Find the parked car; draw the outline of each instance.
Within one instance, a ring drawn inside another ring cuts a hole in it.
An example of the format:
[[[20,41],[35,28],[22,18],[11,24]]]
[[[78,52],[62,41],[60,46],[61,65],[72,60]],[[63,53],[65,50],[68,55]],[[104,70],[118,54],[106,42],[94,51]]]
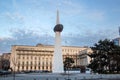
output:
[[[46,70],[42,70],[42,73],[49,73],[51,71]]]
[[[86,68],[85,71],[85,73],[90,74],[91,73],[91,69],[90,68]]]
[[[4,70],[0,70],[0,75],[7,75],[12,73],[9,71]]]

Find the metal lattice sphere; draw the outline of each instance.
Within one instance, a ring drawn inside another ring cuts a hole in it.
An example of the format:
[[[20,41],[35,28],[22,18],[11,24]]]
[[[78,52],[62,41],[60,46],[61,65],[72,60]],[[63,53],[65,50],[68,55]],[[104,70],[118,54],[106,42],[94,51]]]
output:
[[[61,24],[57,24],[54,28],[54,32],[62,32],[63,28],[63,25]]]

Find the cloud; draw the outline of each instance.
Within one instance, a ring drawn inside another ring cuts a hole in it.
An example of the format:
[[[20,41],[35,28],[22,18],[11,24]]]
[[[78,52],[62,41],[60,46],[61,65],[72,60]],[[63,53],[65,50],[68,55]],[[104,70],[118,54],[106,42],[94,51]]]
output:
[[[77,0],[58,0],[54,1],[48,0],[41,0],[43,1],[37,0],[24,0],[18,2],[17,0],[13,0],[13,7],[9,7],[13,9],[8,10],[5,14],[6,18],[5,25],[9,25],[7,26],[2,25],[7,28],[5,29],[7,30],[12,27],[13,28],[15,28],[9,32],[11,32],[11,37],[7,38],[9,37],[4,38],[0,37],[0,49],[1,53],[4,52],[10,51],[11,45],[35,45],[38,43],[49,44],[53,44],[54,42],[54,37],[51,35],[54,35],[54,32],[52,30],[54,26],[54,25],[55,19],[54,10],[56,10],[57,5],[59,10],[60,8],[60,20],[62,19],[64,25],[65,23],[65,25],[62,37],[63,41],[62,42],[63,45],[80,46],[90,46],[92,45],[100,39],[109,38],[111,39],[117,36],[116,31],[113,27],[111,27],[113,29],[108,29],[109,27],[104,27],[101,25],[109,25],[113,26],[111,24],[110,22],[115,25],[116,24],[112,21],[108,20],[110,21],[108,24],[104,22],[106,21],[104,21],[107,15],[106,16],[107,11],[103,10],[105,9],[96,10],[96,7],[92,8],[90,5],[86,5]],[[1,27],[1,31],[3,31],[6,35],[6,33]],[[102,30],[101,28],[106,28],[106,30]],[[119,13],[119,9],[115,11]],[[6,22],[6,21],[10,21],[9,24],[7,23]],[[21,22],[25,24],[20,24]],[[110,18],[111,19],[115,21],[114,19]],[[20,29],[22,30],[18,30],[18,28]],[[10,23],[13,22],[15,23]],[[30,30],[25,30],[28,29]]]
[[[6,16],[7,17],[13,21],[18,21],[18,20],[23,22],[24,20],[24,16],[20,15],[22,14],[16,13],[12,13],[8,12],[5,14]]]
[[[17,29],[19,30],[14,30],[12,31],[11,29],[11,37],[9,38],[0,38],[0,53],[6,52],[10,52],[11,50],[11,46],[14,45],[29,45],[34,46],[39,43],[49,45],[54,45],[54,37],[48,34],[39,34],[34,32],[36,31],[28,30],[21,30]],[[87,33],[82,34],[80,34],[76,33],[78,34],[71,33],[64,35],[66,34],[62,34],[62,45],[69,46],[93,46],[93,44],[98,42],[98,40],[103,39],[111,39],[115,38],[114,36],[118,35],[114,32],[116,32],[115,30],[107,29],[105,30],[99,30],[95,32],[89,31],[84,31]],[[106,32],[110,32],[108,33],[106,35]]]
[[[13,45],[30,45],[34,46],[39,43],[45,44],[49,44],[47,43],[52,44],[53,44],[53,37],[48,35],[48,36],[45,34],[40,35],[34,34],[34,32],[26,30],[15,30],[17,31],[12,31],[12,33],[11,38],[3,38],[5,39],[1,38],[0,41],[0,53],[6,52],[10,52],[12,44]]]
[[[13,40],[14,38],[17,44],[30,45],[34,45],[38,43],[44,43],[42,44],[47,43],[46,40],[46,39],[50,39],[51,42],[52,37],[53,36],[51,36],[44,34],[39,34],[41,33],[37,34],[35,32],[35,31],[30,30],[32,31],[26,30],[16,30],[15,32],[14,30],[12,34]],[[47,40],[48,41],[49,43],[49,40]]]
[[[72,33],[66,36],[63,36],[63,40],[62,44],[64,45],[75,46],[92,46],[100,40],[109,39],[111,40],[117,37],[114,36],[117,36],[116,29],[107,29],[101,30],[103,29],[94,32],[89,29],[87,30],[85,30],[84,33],[78,34],[80,33],[75,34],[73,33],[72,35]]]
[[[105,13],[102,11],[94,11],[94,10],[90,12],[89,11],[85,12],[88,14],[85,14],[86,18],[90,19],[96,21],[94,20],[101,21],[105,19]]]

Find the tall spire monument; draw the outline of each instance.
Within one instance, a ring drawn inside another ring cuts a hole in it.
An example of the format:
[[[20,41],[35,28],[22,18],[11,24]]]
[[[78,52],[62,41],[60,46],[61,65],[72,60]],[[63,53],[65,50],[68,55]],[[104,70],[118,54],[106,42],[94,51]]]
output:
[[[63,29],[63,25],[61,23],[60,25],[59,18],[59,12],[57,9],[57,16],[56,25],[53,30],[54,30],[55,34],[55,44],[54,48],[53,61],[52,72],[55,73],[63,73],[64,72],[63,65],[63,60],[62,53],[61,40],[61,33]]]

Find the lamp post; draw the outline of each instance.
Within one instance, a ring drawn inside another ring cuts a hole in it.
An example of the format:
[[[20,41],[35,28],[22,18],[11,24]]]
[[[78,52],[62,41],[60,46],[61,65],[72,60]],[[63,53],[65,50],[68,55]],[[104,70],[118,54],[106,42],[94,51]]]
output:
[[[77,52],[76,54],[76,69],[77,67]]]
[[[12,60],[14,65],[13,74],[13,80],[15,80],[15,64],[16,66],[15,61],[15,54],[14,56],[14,60]]]
[[[66,80],[71,80],[69,77],[69,66],[68,68],[68,79]]]

